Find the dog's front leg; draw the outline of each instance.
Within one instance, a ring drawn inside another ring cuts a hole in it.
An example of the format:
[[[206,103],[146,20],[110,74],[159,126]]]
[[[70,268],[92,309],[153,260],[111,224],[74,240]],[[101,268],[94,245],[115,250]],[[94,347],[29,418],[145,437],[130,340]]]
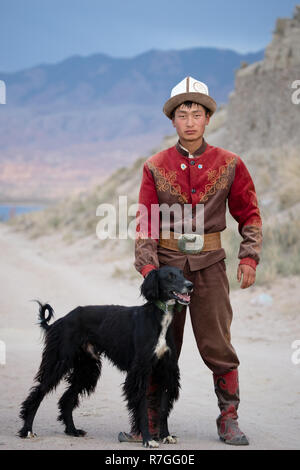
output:
[[[171,435],[168,428],[168,417],[171,406],[170,400],[170,396],[168,390],[169,389],[164,389],[161,396],[160,413],[160,439],[161,439],[163,443],[174,444],[178,443],[177,442],[177,438],[176,437]]]
[[[144,447],[154,448],[159,447],[158,441],[153,440],[149,431],[148,411],[147,407],[146,390],[145,388],[145,396],[142,398],[139,409],[140,427],[141,432],[143,440],[143,443]]]
[[[127,402],[127,406],[130,412],[132,421],[132,431],[136,434],[142,433],[143,445],[150,448],[158,447],[160,445],[150,436],[149,428],[147,406],[147,399],[146,394],[151,370],[151,366],[147,367],[138,360],[128,373],[123,388]]]

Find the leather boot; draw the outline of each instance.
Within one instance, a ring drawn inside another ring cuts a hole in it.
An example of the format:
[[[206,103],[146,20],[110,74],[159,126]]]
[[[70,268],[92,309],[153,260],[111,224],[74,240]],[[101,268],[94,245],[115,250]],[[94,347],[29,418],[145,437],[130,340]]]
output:
[[[239,395],[239,390],[238,371],[235,369],[225,374],[219,375],[213,374],[215,390],[215,392],[218,398],[218,404],[221,412],[216,421],[217,425],[218,434],[221,440],[227,444],[236,445],[248,445],[249,441],[243,432],[239,428],[237,420],[238,416],[237,411],[240,402]]]

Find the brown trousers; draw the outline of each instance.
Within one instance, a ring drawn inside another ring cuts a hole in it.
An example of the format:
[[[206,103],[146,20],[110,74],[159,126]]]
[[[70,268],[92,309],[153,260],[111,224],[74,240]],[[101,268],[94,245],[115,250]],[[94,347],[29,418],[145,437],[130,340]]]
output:
[[[199,352],[204,362],[211,370],[214,374],[224,374],[238,367],[239,361],[235,351],[231,343],[230,328],[232,319],[232,310],[229,297],[229,285],[226,270],[225,260],[221,260],[204,269],[191,272],[187,261],[183,269],[184,277],[194,283],[194,287],[189,307],[192,326]],[[173,323],[174,331],[174,337],[178,355],[179,358],[182,345],[184,328],[186,316],[186,307],[183,307],[181,312],[176,312]]]

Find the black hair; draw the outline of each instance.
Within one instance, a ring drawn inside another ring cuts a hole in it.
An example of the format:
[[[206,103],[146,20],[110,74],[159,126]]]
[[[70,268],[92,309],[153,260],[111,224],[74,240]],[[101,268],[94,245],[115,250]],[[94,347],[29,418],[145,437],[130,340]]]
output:
[[[183,105],[190,109],[191,108],[193,104],[199,104],[201,103],[197,103],[192,101],[187,100],[189,101],[186,101],[177,106],[172,112],[171,114],[171,118],[172,120],[175,116],[176,109]],[[211,114],[210,110],[205,106],[201,104],[201,105],[204,109],[205,110],[205,114],[206,116]]]

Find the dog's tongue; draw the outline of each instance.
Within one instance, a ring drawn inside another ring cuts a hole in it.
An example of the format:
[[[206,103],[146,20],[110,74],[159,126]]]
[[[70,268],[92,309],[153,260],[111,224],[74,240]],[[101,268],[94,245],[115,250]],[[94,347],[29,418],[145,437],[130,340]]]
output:
[[[188,302],[190,301],[190,296],[187,294],[182,294],[177,292],[176,295],[181,299]]]

